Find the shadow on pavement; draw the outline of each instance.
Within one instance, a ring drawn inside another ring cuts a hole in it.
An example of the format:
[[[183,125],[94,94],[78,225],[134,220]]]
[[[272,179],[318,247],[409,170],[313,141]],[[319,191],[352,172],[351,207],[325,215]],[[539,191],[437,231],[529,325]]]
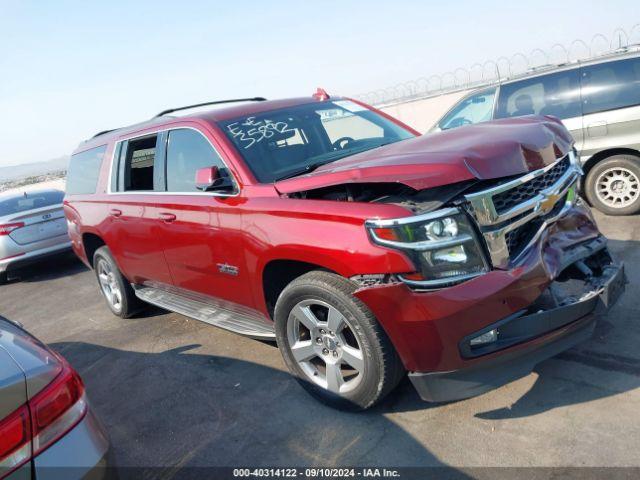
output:
[[[87,271],[87,267],[71,252],[53,256],[16,269],[9,272],[9,283],[26,282],[30,282],[28,283],[47,281],[74,275]]]
[[[198,345],[190,345],[160,353],[139,353],[77,342],[65,342],[50,345],[68,359],[84,378],[91,404],[107,427],[119,467],[166,467],[165,476],[161,471],[153,470],[158,477],[171,476],[175,467],[238,466],[418,466],[444,467],[442,463],[411,436],[376,410],[358,414],[342,412],[325,407],[306,394],[287,373],[269,367],[227,357],[197,354]],[[450,478],[467,478],[463,473],[447,468],[438,471]]]

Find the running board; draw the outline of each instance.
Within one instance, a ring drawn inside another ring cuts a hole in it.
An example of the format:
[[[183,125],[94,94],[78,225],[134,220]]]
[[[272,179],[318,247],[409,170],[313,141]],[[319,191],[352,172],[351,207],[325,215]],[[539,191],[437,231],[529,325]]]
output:
[[[257,311],[225,302],[218,301],[188,296],[158,288],[147,286],[133,285],[136,296],[145,302],[236,333],[260,339],[275,339],[275,333],[273,325]]]

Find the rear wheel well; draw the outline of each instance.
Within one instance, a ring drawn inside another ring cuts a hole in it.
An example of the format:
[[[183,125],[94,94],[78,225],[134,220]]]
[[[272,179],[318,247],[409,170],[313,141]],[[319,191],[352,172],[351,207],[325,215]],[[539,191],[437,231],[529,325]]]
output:
[[[267,308],[272,319],[276,302],[280,294],[288,284],[302,275],[311,271],[323,271],[335,273],[324,267],[314,264],[299,261],[289,260],[273,260],[265,266],[262,277],[263,281],[263,291]]]
[[[584,174],[585,172],[584,179],[588,175],[589,171],[600,161],[612,156],[617,155],[630,155],[640,157],[640,152],[636,150],[627,148],[615,148],[598,152],[592,156],[587,160],[583,166]]]
[[[86,257],[90,265],[93,265],[93,257],[96,250],[102,246],[106,245],[104,241],[97,235],[90,233],[86,233],[82,235],[82,241]]]

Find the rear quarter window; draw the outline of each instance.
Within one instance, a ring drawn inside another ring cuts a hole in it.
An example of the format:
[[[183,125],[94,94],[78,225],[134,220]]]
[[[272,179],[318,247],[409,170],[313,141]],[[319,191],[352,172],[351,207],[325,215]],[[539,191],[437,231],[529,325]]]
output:
[[[91,194],[96,192],[97,184],[101,166],[106,150],[106,145],[72,155],[70,161],[67,175],[66,186],[66,190],[67,194]]]

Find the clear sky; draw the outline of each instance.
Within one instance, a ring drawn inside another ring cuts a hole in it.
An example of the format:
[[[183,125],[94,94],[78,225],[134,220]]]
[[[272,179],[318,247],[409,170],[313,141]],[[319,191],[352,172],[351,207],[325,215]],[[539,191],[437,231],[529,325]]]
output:
[[[547,0],[502,2],[373,0],[363,1],[289,1],[279,0],[207,1],[56,1],[0,0],[0,166],[46,160],[70,153],[80,141],[99,131],[141,121],[165,108],[215,99],[260,95],[273,98],[311,94],[320,85],[330,93],[353,95],[490,59],[582,38],[588,41],[598,31],[608,36],[618,27],[630,28],[640,21],[639,0]]]

